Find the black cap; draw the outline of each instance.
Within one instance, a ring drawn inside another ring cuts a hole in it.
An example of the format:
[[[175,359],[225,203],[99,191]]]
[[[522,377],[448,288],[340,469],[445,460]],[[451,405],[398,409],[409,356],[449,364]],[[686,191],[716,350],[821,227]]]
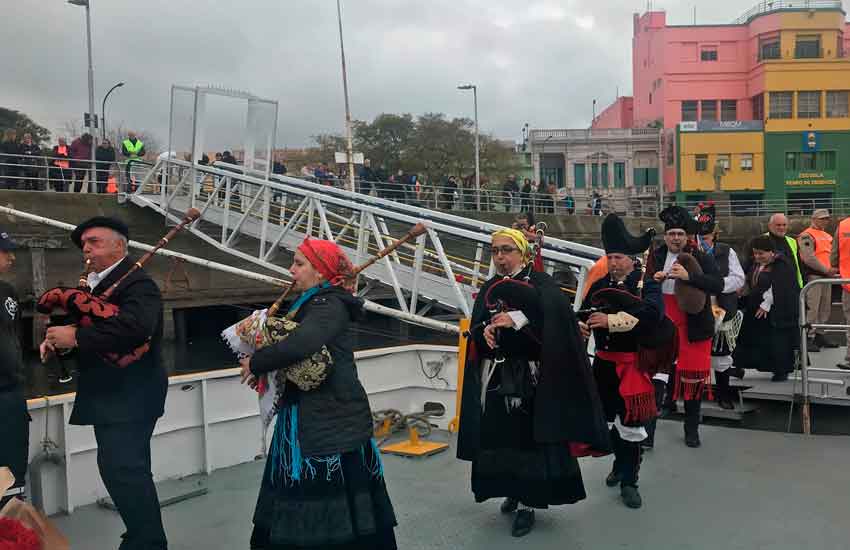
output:
[[[10,251],[16,249],[16,245],[7,232],[0,230],[0,250],[5,251]]]
[[[648,229],[641,237],[635,237],[629,233],[622,218],[613,213],[607,215],[602,224],[601,233],[603,244],[606,254],[616,253],[620,253],[628,255],[636,255],[648,250],[656,231],[652,228]]]
[[[700,203],[696,211],[695,220],[697,224],[697,234],[702,235],[707,235],[713,233],[716,225],[716,209],[713,203],[704,204]]]
[[[115,218],[100,216],[96,216],[78,225],[71,234],[72,241],[81,249],[82,245],[81,239],[84,232],[90,228],[99,227],[103,227],[115,230],[129,240],[129,227],[123,222]]]
[[[665,232],[674,229],[681,229],[690,234],[696,233],[696,222],[688,211],[684,207],[674,205],[668,207],[661,211],[659,218],[665,224],[664,228]]]

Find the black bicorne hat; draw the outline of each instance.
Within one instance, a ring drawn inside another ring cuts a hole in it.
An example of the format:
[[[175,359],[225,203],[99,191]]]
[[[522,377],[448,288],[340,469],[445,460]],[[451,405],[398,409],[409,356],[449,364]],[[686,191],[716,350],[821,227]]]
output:
[[[628,231],[622,218],[617,215],[612,213],[607,216],[602,223],[601,234],[603,244],[606,254],[616,253],[620,253],[632,256],[640,254],[647,250],[650,246],[655,233],[654,228],[647,229],[645,233],[639,237],[635,237]]]
[[[688,211],[680,206],[674,205],[668,207],[661,211],[659,218],[665,224],[664,231],[668,231],[672,229],[681,229],[690,234],[694,234],[696,230],[696,222]]]
[[[713,202],[706,204],[700,203],[697,208],[695,215],[695,219],[697,226],[697,235],[707,235],[713,233],[716,225],[716,208]]]

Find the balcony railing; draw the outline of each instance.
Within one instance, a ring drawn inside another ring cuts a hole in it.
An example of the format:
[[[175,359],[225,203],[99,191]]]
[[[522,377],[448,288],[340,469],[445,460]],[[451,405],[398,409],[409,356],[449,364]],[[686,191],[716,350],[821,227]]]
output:
[[[820,9],[834,9],[843,10],[842,0],[772,0],[759,2],[757,5],[748,10],[733,22],[735,24],[746,24],[753,18],[762,14],[785,10]]]
[[[660,130],[656,128],[629,128],[625,129],[531,129],[531,141],[535,143],[541,143],[548,140],[578,139],[611,139],[635,137],[657,137]]]

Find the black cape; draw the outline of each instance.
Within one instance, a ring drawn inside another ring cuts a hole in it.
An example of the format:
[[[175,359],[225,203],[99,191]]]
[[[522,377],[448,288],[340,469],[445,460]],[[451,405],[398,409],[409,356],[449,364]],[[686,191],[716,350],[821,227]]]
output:
[[[538,443],[583,443],[589,445],[591,449],[602,453],[610,451],[609,432],[586,350],[570,301],[548,274],[532,271],[529,264],[514,279],[528,278],[532,292],[518,292],[517,300],[527,302],[511,309],[522,309],[529,321],[528,330],[519,331],[509,330],[500,335],[500,345],[508,355],[515,353],[530,359],[540,359],[541,365],[534,401],[534,440]],[[469,346],[464,373],[457,455],[461,460],[473,460],[479,450],[482,414],[481,405],[481,360],[493,357],[493,351],[484,342],[483,331],[490,317],[484,298],[492,285],[504,277],[497,276],[484,283],[475,301],[471,320]]]

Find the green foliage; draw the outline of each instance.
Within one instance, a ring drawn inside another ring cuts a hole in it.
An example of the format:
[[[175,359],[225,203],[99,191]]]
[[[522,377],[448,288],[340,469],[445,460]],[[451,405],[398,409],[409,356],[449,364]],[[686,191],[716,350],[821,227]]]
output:
[[[434,183],[450,175],[465,177],[474,174],[474,122],[466,118],[447,119],[443,113],[426,113],[416,118],[409,114],[398,115],[385,113],[377,116],[372,122],[354,121],[354,151],[364,153],[365,158],[370,159],[373,168],[380,168],[387,176],[395,173],[400,169],[408,173],[416,173]],[[519,164],[511,146],[486,135],[479,135],[481,180],[488,178],[502,179],[517,169]],[[313,137],[318,147],[314,150],[316,159],[333,164],[333,151],[345,151],[345,141],[341,136],[321,135]]]
[[[41,147],[45,146],[49,142],[51,134],[50,131],[34,122],[30,117],[18,111],[0,107],[0,134],[9,129],[13,129],[17,131],[17,139],[20,141],[24,133],[30,133],[34,142]]]

